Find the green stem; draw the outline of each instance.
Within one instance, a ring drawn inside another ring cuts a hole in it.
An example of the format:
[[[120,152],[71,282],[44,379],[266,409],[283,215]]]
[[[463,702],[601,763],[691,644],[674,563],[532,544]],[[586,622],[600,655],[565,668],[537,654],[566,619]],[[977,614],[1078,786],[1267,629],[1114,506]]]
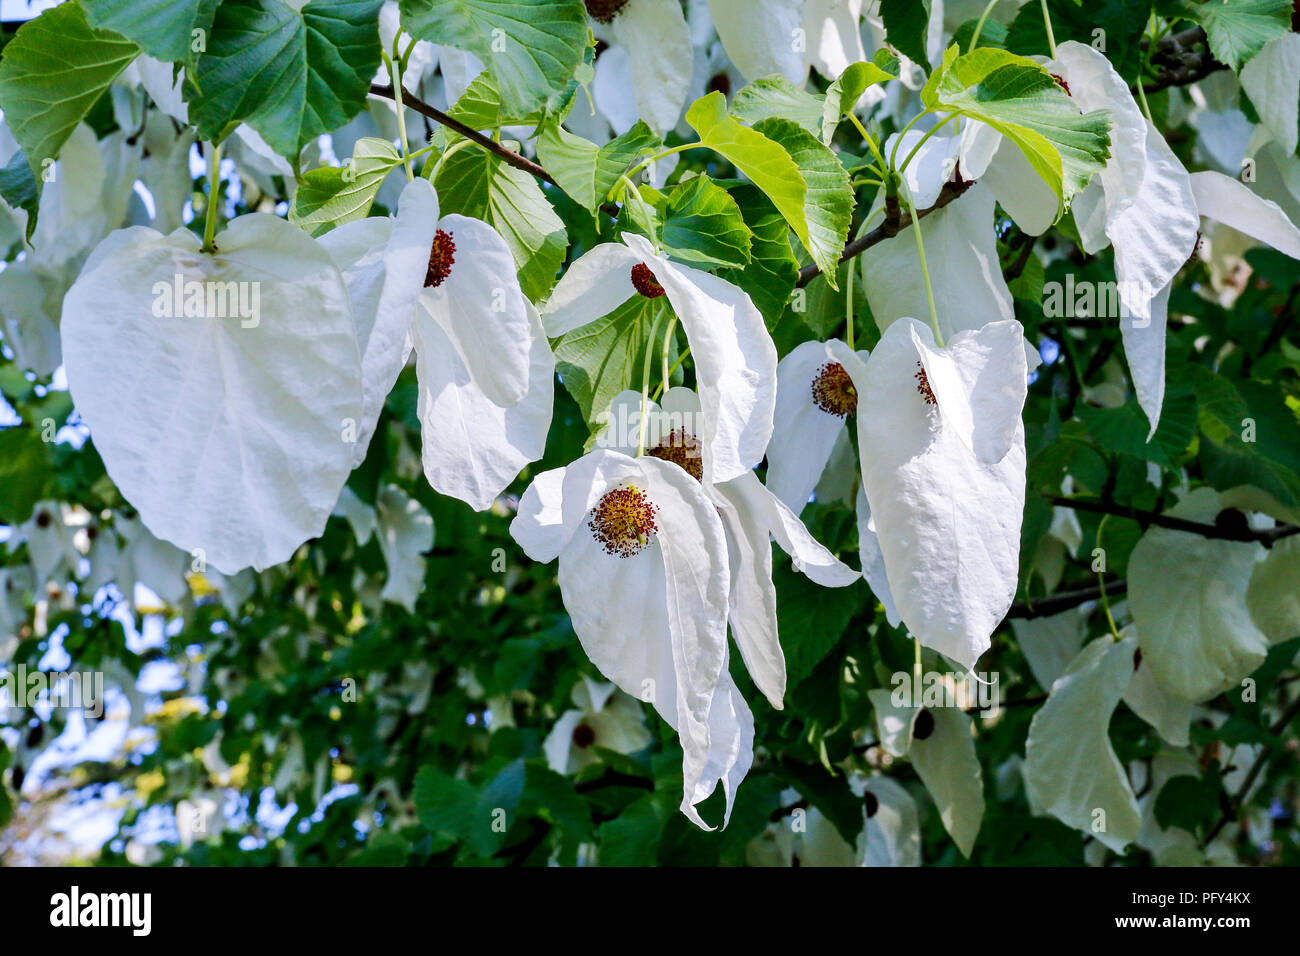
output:
[[[639,173],[645,168],[663,158],[694,148],[707,148],[703,142],[692,142],[667,149],[649,157],[634,167],[625,174],[629,179]]]
[[[472,144],[473,140],[463,139],[451,146],[430,166],[425,176],[430,182],[434,182],[444,162],[452,155],[458,151]],[[431,146],[417,152],[416,154],[412,154],[412,158],[434,148],[435,147]]]
[[[206,211],[205,231],[201,251],[210,254],[216,251],[214,243],[219,203],[220,172],[219,167],[221,150],[219,145],[212,143],[209,147],[208,178],[209,182],[208,203]]]
[[[670,350],[677,324],[677,318],[674,314],[670,319],[663,340],[661,360],[662,364],[662,380],[661,391],[668,388],[672,372],[669,366],[669,358]]]
[[[904,160],[903,164],[897,171],[900,173],[904,172],[916,154],[928,139],[951,120],[958,118],[960,114],[955,113],[951,113],[925,133],[921,139],[912,149]]]
[[[1105,613],[1112,637],[1116,641],[1122,640],[1111,610],[1110,604],[1105,584],[1105,571],[1097,571],[1100,595]],[[1104,516],[1099,524],[1096,539],[1097,547],[1102,548],[1101,539],[1103,531],[1110,514]]]
[[[944,339],[938,323],[936,306],[921,233],[918,212],[914,199],[904,179],[900,184],[905,193],[907,203],[912,219],[911,227],[913,228],[925,286],[930,316],[930,321],[936,343],[940,348],[944,347]]]
[[[850,351],[854,351],[854,301],[853,264],[851,260],[846,270],[846,279],[845,283],[846,291],[845,297],[846,301],[846,343]]]
[[[971,41],[968,47],[968,53],[973,52],[976,48],[986,22],[991,12],[997,4],[998,0],[990,0],[977,22]]]
[[[1041,5],[1051,59],[1055,60],[1057,56],[1057,52],[1052,25],[1047,3],[1047,0],[1041,0]]]
[[[880,165],[882,172],[886,165],[884,158],[880,149],[874,138],[855,114],[850,111],[847,115],[860,134]]]
[[[690,349],[688,345],[682,352],[669,370],[669,378],[684,362],[690,355]],[[657,401],[664,391],[666,387],[664,382],[661,382],[653,396],[653,400]]]
[[[390,75],[396,112],[405,171],[408,181],[414,180],[414,176],[411,161],[410,150],[405,120],[405,111],[403,101],[402,75],[399,68],[387,52],[381,51],[381,55]]]
[[[899,147],[903,141],[904,135],[924,117],[932,112],[928,109],[919,113],[900,130],[895,141],[893,148],[891,149],[889,167],[891,171],[896,171],[897,154]]]
[[[651,327],[643,357],[643,381],[638,438],[637,457],[643,457],[645,450],[645,444],[648,419],[649,389],[652,363],[651,358],[651,349],[657,338],[658,327],[662,314],[662,310],[656,310],[656,314]]]

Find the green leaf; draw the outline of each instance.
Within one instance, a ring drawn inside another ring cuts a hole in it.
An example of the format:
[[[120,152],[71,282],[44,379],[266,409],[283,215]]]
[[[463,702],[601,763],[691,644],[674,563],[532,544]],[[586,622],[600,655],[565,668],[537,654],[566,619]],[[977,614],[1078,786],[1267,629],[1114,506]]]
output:
[[[982,48],[961,56],[955,46],[950,47],[940,70],[933,75],[921,94],[926,107],[956,112],[982,120],[1002,133],[1019,147],[1042,178],[1050,184],[1067,209],[1073,196],[1084,188],[1095,172],[1101,171],[1109,157],[1109,114],[1103,109],[1081,115],[1070,98],[1043,67],[1031,60],[998,49]]]
[[[527,109],[514,108],[514,104],[503,104],[498,86],[490,71],[484,70],[478,74],[447,113],[454,118],[478,130],[495,130],[505,125],[538,126],[549,117],[559,124],[567,114],[578,87],[576,79],[570,81],[565,91],[550,108],[542,107]]]
[[[272,148],[295,163],[304,144],[343,125],[364,108],[371,80],[381,59],[376,17],[383,0],[316,0],[298,11],[281,0],[223,0],[216,13],[206,51],[199,56],[195,69],[188,73],[184,91],[191,121],[204,139],[219,142],[244,120],[256,129]]]
[[[851,222],[854,203],[853,192],[847,172],[834,153],[813,135],[787,119],[771,118],[759,124],[756,130],[783,148],[794,161],[805,184],[804,209],[808,235],[805,244],[813,260],[831,280],[843,250]]]
[[[113,31],[134,42],[147,54],[162,61],[193,61],[195,40],[200,36],[205,38],[220,0],[158,0],[144,4],[137,0],[80,0],[88,21],[94,27]],[[194,31],[203,31],[197,37]]]
[[[1161,828],[1166,829],[1176,826],[1195,834],[1200,825],[1209,823],[1218,812],[1220,787],[1216,779],[1206,780],[1190,775],[1179,775],[1168,780],[1158,794],[1154,807],[1155,819]]]
[[[868,589],[858,585],[840,588],[824,588],[793,569],[786,559],[774,564],[773,581],[777,591],[778,631],[787,660],[787,686],[793,690],[809,675],[838,641],[852,618],[864,608]],[[819,623],[816,628],[808,627],[807,622],[815,618]]]
[[[1199,24],[1205,29],[1210,50],[1219,61],[1237,72],[1271,40],[1291,31],[1292,3],[1288,0],[1217,0],[1217,2],[1198,3],[1182,2],[1176,6],[1178,14]]]
[[[5,46],[0,66],[0,105],[5,121],[26,157],[39,195],[46,161],[55,159],[74,128],[82,121],[114,80],[140,52],[136,44],[112,32],[90,28],[78,3],[66,3],[48,10],[20,27],[14,39]],[[36,218],[29,218],[29,229]]]
[[[576,791],[570,780],[539,763],[531,763],[527,766],[524,799],[547,813],[565,832],[568,837],[576,841],[589,841],[593,834],[590,807]]]
[[[808,187],[795,161],[784,147],[755,130],[742,125],[727,113],[725,98],[721,92],[715,91],[696,101],[687,111],[686,121],[700,135],[702,143],[726,158],[766,194],[819,265],[828,259],[829,252],[810,238],[810,226],[805,209]],[[838,258],[841,248],[836,248],[826,265],[830,267]],[[812,136],[787,120],[788,125],[814,142]]]
[[[751,234],[735,201],[726,190],[712,182],[707,176],[699,175],[679,184],[668,197],[662,231],[662,238],[666,249],[673,258],[687,263],[706,266],[742,267],[751,260]]]
[[[1134,399],[1119,408],[1100,408],[1082,405],[1077,408],[1078,417],[1087,425],[1089,433],[1099,446],[1110,451],[1117,451],[1170,468],[1175,468],[1196,434],[1196,398],[1187,386],[1170,382],[1167,387],[1159,425],[1150,442],[1146,440],[1150,424]]]
[[[823,99],[796,87],[782,75],[774,75],[756,80],[740,90],[732,101],[731,112],[734,117],[751,126],[773,116],[783,117],[794,121],[814,135],[819,134],[823,111]]]
[[[598,832],[599,864],[607,867],[631,866],[654,866],[657,862],[659,846],[668,817],[668,810],[663,806],[662,799],[652,792],[631,804],[615,818],[601,825]]]
[[[642,120],[629,130],[601,147],[566,130],[557,123],[547,123],[538,140],[538,158],[568,195],[585,208],[594,212],[607,198],[614,186],[644,151],[658,145],[660,141]]]
[[[869,87],[896,77],[870,62],[859,62],[849,65],[840,76],[830,86],[825,94],[822,112],[821,138],[823,143],[829,146],[840,121],[852,111],[863,94]]]
[[[846,842],[853,845],[862,829],[865,817],[863,800],[854,795],[849,786],[845,775],[831,776],[821,765],[778,758],[776,771],[784,778],[817,809],[832,822]]]
[[[1204,436],[1199,452],[1199,460],[1206,480],[1219,491],[1241,485],[1254,485],[1266,491],[1287,507],[1300,505],[1300,424],[1285,403],[1284,393],[1276,386],[1247,380],[1231,380],[1206,371],[1192,376],[1203,411],[1201,425]]]
[[[981,30],[977,47],[988,47],[1005,49],[1008,32],[1007,27],[997,21],[990,18],[985,21]],[[953,34],[952,42],[962,50],[968,50],[978,22],[978,17],[963,22]]]
[[[451,777],[431,766],[424,766],[418,773],[414,782],[413,797],[417,815],[422,825],[435,833],[445,834],[459,839],[466,836],[475,812],[476,796],[474,788],[466,781]]]
[[[366,216],[382,183],[390,171],[403,161],[400,152],[388,141],[366,136],[356,141],[350,162],[342,167],[319,167],[308,172],[300,181],[288,218],[315,238],[337,226]]]
[[[926,53],[927,30],[930,18],[930,0],[881,0],[880,13],[885,28],[887,42],[914,62],[920,65],[929,73],[932,68]]]
[[[14,155],[7,166],[0,170],[0,197],[13,208],[26,210],[28,214],[26,230],[26,238],[30,240],[35,228],[39,203],[39,191],[36,179],[23,151],[19,150]]]
[[[582,60],[589,41],[583,0],[536,0],[527,3],[514,0],[401,0],[402,25],[411,36],[469,51],[481,59],[494,76],[508,109],[528,111],[541,107],[564,92]]]
[[[718,273],[721,277],[737,285],[748,294],[763,315],[769,330],[779,320],[798,279],[799,265],[789,245],[789,226],[770,200],[753,184],[738,181],[728,188],[751,233],[750,262],[742,269],[733,269]]]
[[[1105,47],[1103,51],[1116,70],[1129,81],[1136,81],[1141,65],[1141,41],[1151,10],[1151,0],[1091,0],[1084,6],[1068,0],[1048,0],[1055,42],[1059,44],[1071,40],[1091,46],[1099,36],[1104,37]],[[1005,49],[1024,56],[1045,55],[1050,53],[1041,3],[1025,3],[1019,10],[1009,29],[1004,30]],[[986,35],[995,24],[990,20],[985,27]],[[953,40],[966,49],[966,43],[955,36]]]
[[[493,777],[478,795],[468,828],[468,841],[480,856],[489,856],[499,848],[510,828],[514,824],[526,782],[526,768],[523,758],[517,758],[509,763]]]
[[[0,497],[0,523],[14,525],[24,522],[30,517],[35,504],[43,497],[51,474],[49,448],[38,434],[26,427],[19,426],[0,429],[0,488],[4,489]]]
[[[632,385],[639,370],[649,332],[657,317],[667,313],[664,298],[650,299],[636,294],[608,315],[562,336],[553,344],[559,377],[580,408],[589,429],[593,433],[603,424],[601,420],[615,395]]]
[[[557,272],[563,263],[568,245],[564,224],[557,215],[534,177],[509,165],[502,159],[483,150],[459,150],[448,158],[439,171],[435,184],[444,214],[457,213],[487,222],[500,233],[515,258],[523,291],[533,302],[543,299],[554,285]]]

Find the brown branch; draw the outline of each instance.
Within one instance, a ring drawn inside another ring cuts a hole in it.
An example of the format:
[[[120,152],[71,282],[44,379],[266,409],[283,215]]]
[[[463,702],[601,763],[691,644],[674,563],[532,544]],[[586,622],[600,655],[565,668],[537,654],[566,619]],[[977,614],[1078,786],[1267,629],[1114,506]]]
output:
[[[897,220],[892,220],[888,217],[878,226],[869,233],[847,243],[838,261],[844,262],[861,254],[878,243],[895,236],[913,222],[910,214],[902,213]],[[931,213],[946,206],[965,192],[974,182],[955,183],[951,181],[944,186],[933,206],[918,211],[917,218],[922,218]],[[801,269],[797,284],[799,288],[805,286],[820,273],[820,269],[813,263]]]
[[[1243,521],[1226,521],[1210,524],[1188,520],[1160,512],[1127,507],[1114,502],[1053,496],[1046,499],[1053,505],[1094,513],[1129,518],[1145,526],[1152,525],[1193,534],[1210,539],[1260,543],[1269,548],[1278,540],[1300,533],[1300,525],[1280,525],[1271,529],[1252,529]]]
[[[1023,601],[1014,603],[1003,620],[1022,619],[1030,619],[1049,616],[1065,611],[1102,597],[1102,590],[1100,584],[1075,590],[1059,592],[1035,601]],[[1119,579],[1106,581],[1105,594],[1109,597],[1123,596],[1127,589],[1127,581]]]
[[[1146,93],[1154,93],[1172,87],[1186,86],[1227,67],[1216,59],[1208,49],[1204,30],[1199,25],[1173,34],[1158,42],[1150,63],[1161,70],[1154,79],[1142,85]]]
[[[440,124],[479,145],[508,164],[553,185],[559,186],[553,176],[541,165],[508,148],[469,126],[419,99],[403,87],[402,96],[403,105]],[[395,100],[393,86],[373,84],[369,94]]]

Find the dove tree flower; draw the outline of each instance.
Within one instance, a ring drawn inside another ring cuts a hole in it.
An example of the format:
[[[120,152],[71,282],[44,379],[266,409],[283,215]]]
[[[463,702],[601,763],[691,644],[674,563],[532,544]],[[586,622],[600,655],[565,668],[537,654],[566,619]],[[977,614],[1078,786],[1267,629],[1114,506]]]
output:
[[[772,581],[771,537],[792,557],[794,567],[822,586],[837,587],[852,585],[860,576],[814,539],[795,513],[761,483],[754,471],[747,471],[730,481],[709,483],[704,478],[712,451],[699,434],[702,417],[699,397],[690,389],[678,386],[665,392],[662,405],[646,402],[645,454],[675,463],[701,483],[723,521],[730,563],[729,624],[747,670],[774,709],[782,709],[786,682],[786,664],[777,627],[777,593]],[[610,425],[596,437],[598,445],[635,458],[643,396],[628,390],[611,402]]]
[[[684,104],[692,73],[693,53],[690,31],[678,0],[584,0],[596,35],[610,44],[597,60],[594,87],[596,102],[610,119],[617,134],[625,133],[641,116],[655,133],[661,135],[676,126]],[[625,123],[619,118],[627,116],[632,120]]]
[[[575,632],[588,656],[604,676],[630,695],[651,703],[678,734],[683,748],[683,813],[701,828],[710,829],[696,808],[721,782],[726,796],[724,823],[729,819],[736,791],[753,760],[753,717],[727,670],[726,636],[730,579],[723,522],[698,481],[677,464],[651,457],[636,458],[600,448],[568,466],[537,475],[521,499],[510,533],[531,559],[544,562],[558,559],[559,586]]]
[[[712,449],[706,481],[728,481],[753,468],[761,459],[770,436],[775,394],[776,350],[759,311],[744,291],[713,274],[675,263],[657,254],[648,240],[634,233],[623,233],[622,242],[600,244],[570,265],[541,312],[547,335],[554,339],[610,313],[635,295],[650,299],[665,297],[681,322],[695,359],[697,387],[702,407],[701,443]]]
[[[414,349],[418,383],[417,409],[422,431],[422,458],[427,479],[436,490],[464,501],[479,511],[487,508],[527,463],[542,457],[553,406],[554,359],[537,313],[521,291],[506,242],[485,222],[458,215],[439,217],[438,198],[429,181],[417,177],[403,188],[396,217],[372,217],[343,224],[320,239],[343,272],[353,303],[361,352],[365,411],[358,428],[354,462],[361,463],[387,396]]]
[[[541,745],[549,766],[558,773],[573,773],[600,760],[595,747],[626,754],[641,750],[652,743],[652,736],[646,727],[642,707],[638,701],[611,684],[594,680],[584,675],[571,691],[571,699],[575,707],[562,713]]]

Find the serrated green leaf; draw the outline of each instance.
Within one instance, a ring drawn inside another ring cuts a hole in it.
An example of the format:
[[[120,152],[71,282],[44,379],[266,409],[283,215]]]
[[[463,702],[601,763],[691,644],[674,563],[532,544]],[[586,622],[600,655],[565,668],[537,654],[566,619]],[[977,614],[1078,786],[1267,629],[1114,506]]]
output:
[[[808,234],[805,245],[814,261],[837,289],[834,274],[845,244],[853,213],[854,197],[848,174],[833,152],[814,136],[791,121],[774,117],[760,123],[756,130],[783,148],[795,163],[805,184],[804,211]]]
[[[707,176],[701,175],[680,183],[668,197],[662,229],[662,238],[666,251],[677,260],[702,266],[742,267],[751,260],[751,234],[735,201],[726,190],[712,182]]]
[[[853,617],[865,607],[868,592],[865,586],[856,585],[840,588],[825,588],[812,582],[804,575],[793,570],[789,562],[783,559],[774,565],[773,581],[777,591],[778,632],[787,660],[787,686],[793,690],[809,675],[838,641]],[[806,622],[814,618],[822,623],[816,628],[808,628]]]
[[[620,177],[625,174],[642,152],[657,145],[660,141],[642,120],[630,130],[601,147],[566,130],[557,123],[549,123],[544,127],[537,146],[539,159],[568,195],[585,208],[594,212],[605,201]]]
[[[821,136],[822,142],[829,146],[840,121],[852,111],[863,94],[869,87],[896,77],[870,62],[858,62],[848,66],[840,76],[829,87],[823,101]]]
[[[483,150],[459,150],[449,157],[440,169],[435,183],[443,214],[457,213],[486,222],[499,232],[510,248],[519,269],[519,279],[524,292],[533,302],[544,298],[555,284],[557,272],[564,260],[568,245],[565,228],[534,177],[507,164],[504,160]]]
[[[1007,27],[994,19],[986,19],[981,29],[977,47],[988,47],[1005,49],[1008,32]],[[954,33],[952,41],[962,50],[968,50],[974,35],[975,28],[980,23],[976,17],[963,22]]]
[[[478,794],[473,814],[467,827],[469,843],[480,856],[489,856],[499,848],[516,819],[518,807],[524,791],[526,776],[525,762],[521,757],[509,763],[496,774]]]
[[[1237,72],[1271,40],[1290,31],[1291,27],[1292,7],[1290,0],[1217,0],[1217,2],[1197,3],[1184,2],[1177,5],[1178,14],[1199,24],[1205,29],[1210,50],[1219,61]]]
[[[554,342],[558,376],[578,405],[590,431],[594,433],[603,423],[601,419],[615,395],[632,385],[639,369],[649,332],[657,317],[668,312],[663,299],[650,299],[634,294],[629,300],[609,314],[562,336]]]
[[[949,48],[942,66],[921,91],[926,107],[960,113],[986,122],[1016,144],[1042,178],[1056,191],[1064,209],[1109,159],[1109,115],[1104,109],[1081,115],[1070,98],[1043,67],[1032,60],[998,49],[982,48],[961,56],[955,46]]]
[[[564,91],[582,60],[589,41],[585,7],[580,0],[535,0],[529,3],[512,0],[401,0],[402,25],[411,36],[462,49],[479,57],[492,73],[508,110],[532,111]]]
[[[789,225],[768,198],[754,184],[738,182],[728,187],[751,233],[750,262],[744,268],[723,271],[718,275],[743,289],[759,309],[770,329],[778,322],[797,283],[799,267],[789,243]]]
[[[599,865],[612,867],[623,866],[651,866],[657,863],[658,852],[668,814],[659,797],[652,793],[639,799],[624,809],[617,817],[601,825],[598,832]]]
[[[922,66],[928,74],[932,69],[926,52],[928,27],[931,10],[930,0],[881,0],[880,15],[885,28],[887,42],[914,62]]]
[[[782,215],[819,266],[830,267],[838,259],[842,246],[829,254],[820,242],[815,243],[810,237],[810,226],[806,210],[808,187],[795,161],[784,147],[755,130],[740,124],[727,112],[725,97],[715,90],[691,105],[686,114],[687,123],[700,135],[702,143],[725,157],[765,193]],[[813,143],[818,142],[794,123],[786,121],[790,127],[808,137]]]
[[[527,766],[524,799],[546,812],[563,830],[566,836],[575,841],[589,841],[593,834],[590,808],[577,792],[569,779],[538,763],[531,763]]]
[[[240,122],[249,122],[277,152],[295,162],[304,144],[343,125],[364,108],[370,84],[381,59],[376,17],[383,0],[316,0],[298,11],[281,0],[223,0],[216,13],[206,48],[187,77],[184,92],[191,120],[204,139],[219,142]]]
[[[134,42],[147,54],[162,61],[192,61],[196,29],[205,39],[220,0],[159,0],[144,4],[136,0],[80,0],[88,21],[94,27],[113,31]]]
[[[384,179],[402,160],[401,153],[388,141],[366,136],[356,142],[350,162],[342,167],[322,167],[309,171],[300,181],[288,218],[316,238],[337,226],[366,216]]]
[[[777,116],[792,120],[814,135],[819,133],[823,110],[822,99],[795,86],[781,74],[758,79],[741,89],[732,100],[731,114],[746,124],[753,126],[770,117]]]
[[[0,67],[0,109],[10,130],[27,159],[39,195],[46,160],[54,160],[77,124],[83,120],[113,81],[139,54],[139,46],[115,33],[91,28],[78,3],[66,3],[48,10],[20,27],[14,39],[5,45]],[[29,229],[36,218],[29,217]]]

